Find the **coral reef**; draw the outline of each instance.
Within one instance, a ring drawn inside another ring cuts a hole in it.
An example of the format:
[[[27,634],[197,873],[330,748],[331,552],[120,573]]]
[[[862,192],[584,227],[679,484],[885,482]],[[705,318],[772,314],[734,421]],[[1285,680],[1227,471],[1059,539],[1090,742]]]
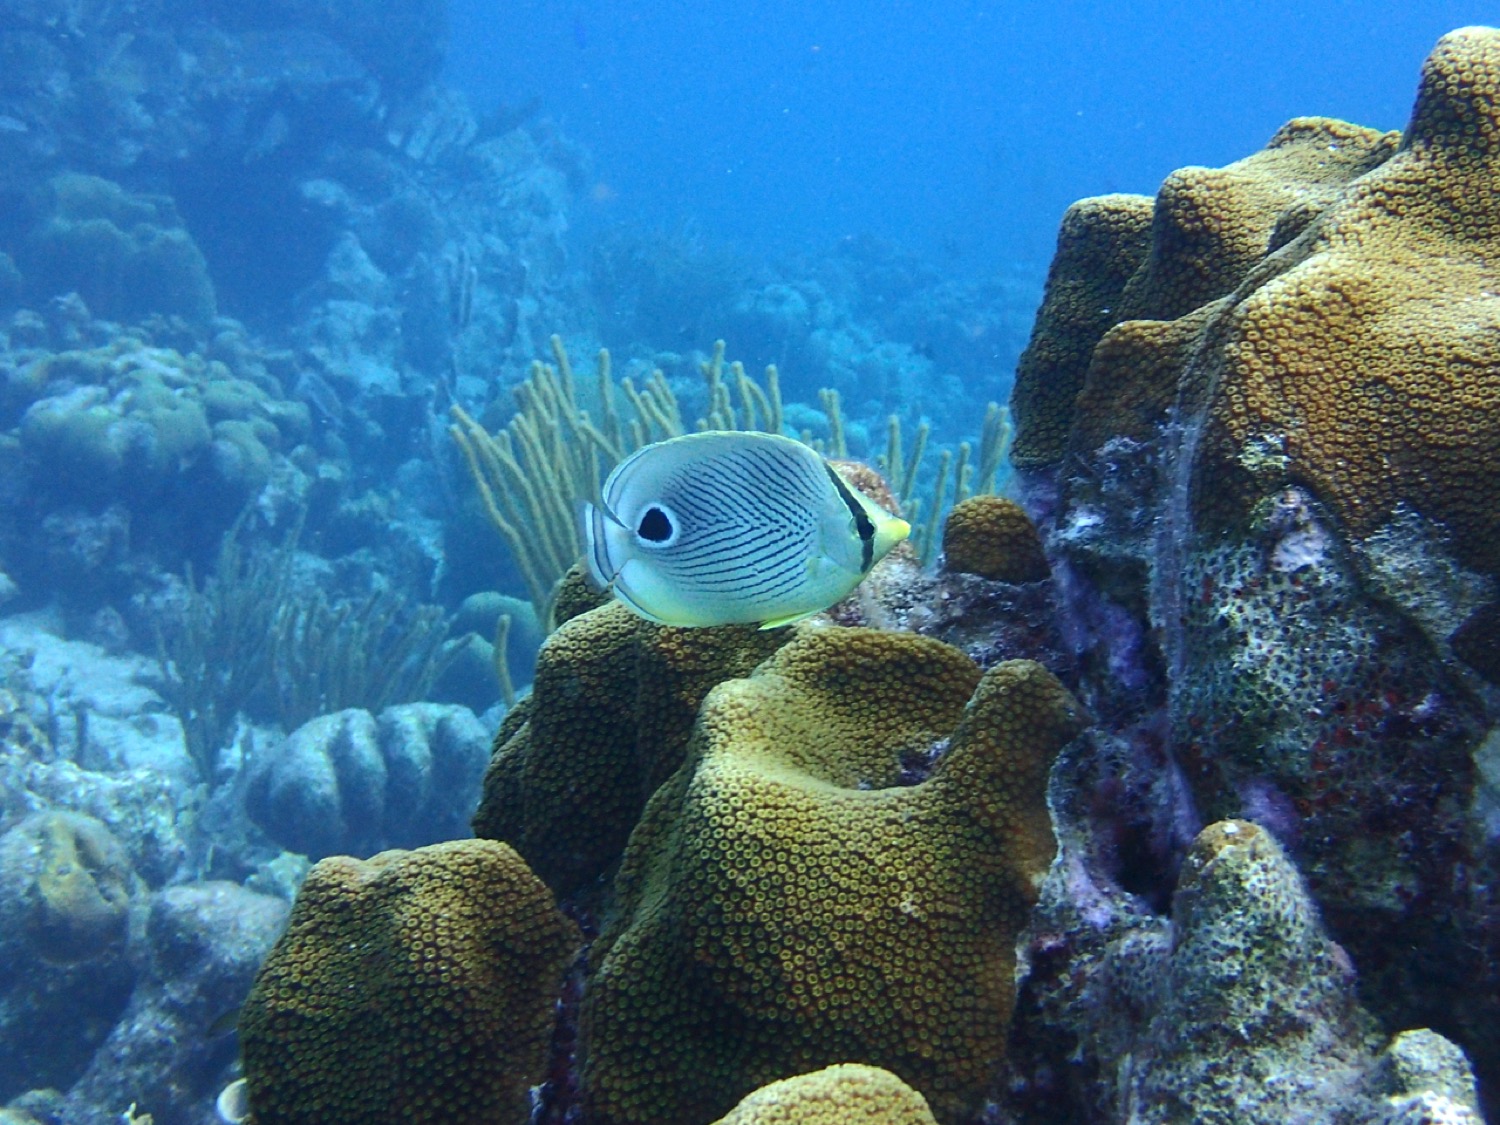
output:
[[[727,679],[746,675],[787,640],[786,630],[760,631],[748,626],[690,630],[648,623],[620,604],[609,604],[566,620],[542,647],[531,698],[513,713],[498,735],[473,828],[477,836],[509,842],[559,895],[572,893],[615,865],[652,792],[680,765],[702,700],[714,686]],[[590,810],[586,819],[578,816],[580,806]]]
[[[617,882],[618,910],[592,950],[583,1013],[586,1103],[601,1121],[646,1122],[709,1118],[763,1082],[854,1058],[889,1069],[923,1093],[941,1120],[956,1120],[978,1104],[1004,1046],[1013,989],[1013,947],[1054,847],[1042,793],[1052,756],[1080,729],[1081,718],[1065,689],[1041,667],[1024,662],[1004,663],[984,675],[958,651],[923,637],[805,626],[751,677],[722,683],[705,701],[687,761],[653,796],[630,842]],[[931,775],[913,785],[904,772],[938,740],[952,736]]]
[[[180,316],[192,322],[207,323],[216,312],[215,292],[204,256],[182,224],[170,197],[134,195],[107,178],[64,172],[51,179],[35,197],[16,263],[25,285],[23,299],[40,306],[52,297],[76,291],[95,315],[127,322],[151,313]]]
[[[240,1018],[240,1034],[251,1108],[257,1124],[395,1119],[450,1124],[528,1120],[528,1088],[542,1077],[554,1015],[554,999],[579,941],[575,926],[557,911],[551,896],[510,847],[488,841],[459,841],[407,852],[385,852],[365,862],[339,856],[315,866],[298,896],[287,928],[258,975]]]
[[[1454,1121],[1479,1121],[1474,1077],[1458,1047],[1430,1030],[1406,1032],[1387,1043],[1376,1020],[1359,1004],[1354,964],[1328,934],[1297,870],[1269,833],[1251,822],[1216,822],[1201,832],[1184,859],[1169,921],[1132,909],[1126,895],[1090,905],[1095,921],[1112,916],[1071,969],[1070,978],[1054,977],[1044,1007],[1074,1041],[1071,1064],[1094,1121],[1269,1123],[1304,1117],[1353,1125],[1401,1120],[1416,1107],[1450,1106]],[[1064,831],[1066,861],[1053,869],[1043,892],[1038,931],[1069,924],[1065,916],[1078,910],[1079,873],[1090,865],[1071,831]],[[1038,1107],[1023,1120],[1055,1120],[1056,1108]],[[1047,955],[1034,945],[1032,957]]]
[[[1048,577],[1049,569],[1037,529],[1020,505],[999,496],[978,496],[957,503],[943,526],[942,540],[944,565],[949,570],[1013,584],[1039,581]]]
[[[923,1097],[886,1070],[859,1064],[838,1064],[816,1072],[773,1082],[751,1093],[714,1125],[832,1125],[839,1122],[854,1125],[937,1125]]]
[[[251,818],[279,845],[317,860],[333,854],[367,854],[385,847],[411,848],[463,836],[488,758],[489,738],[471,710],[455,705],[417,703],[388,707],[377,715],[361,709],[345,709],[310,720],[277,745],[266,747],[248,764],[243,802]]]
[[[1444,37],[1425,64],[1409,129],[1399,136],[1317,118],[1289,122],[1263,151],[1224,169],[1186,169],[1170,177],[1151,204],[1112,197],[1079,205],[1065,222],[1048,297],[1016,386],[1017,449],[1081,645],[1082,693],[1124,746],[1169,765],[1167,789],[1113,784],[1131,797],[1129,837],[1152,844],[1112,873],[1158,901],[1170,885],[1172,840],[1191,816],[1250,818],[1272,830],[1303,872],[1333,937],[1351,953],[1371,1012],[1393,1027],[1430,1025],[1471,1051],[1485,1088],[1500,1074],[1492,1029],[1500,1015],[1500,902],[1493,893],[1500,843],[1486,822],[1481,748],[1495,721],[1489,641],[1500,565],[1491,462],[1500,425],[1494,311],[1482,296],[1496,288],[1494,195],[1500,31],[1470,27]]]

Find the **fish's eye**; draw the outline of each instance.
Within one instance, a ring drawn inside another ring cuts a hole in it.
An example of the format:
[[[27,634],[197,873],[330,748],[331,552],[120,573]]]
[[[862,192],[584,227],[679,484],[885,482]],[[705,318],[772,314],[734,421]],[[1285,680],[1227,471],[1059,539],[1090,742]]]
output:
[[[670,539],[675,531],[669,515],[659,507],[653,507],[647,509],[640,519],[637,531],[640,538],[653,543],[663,543]]]

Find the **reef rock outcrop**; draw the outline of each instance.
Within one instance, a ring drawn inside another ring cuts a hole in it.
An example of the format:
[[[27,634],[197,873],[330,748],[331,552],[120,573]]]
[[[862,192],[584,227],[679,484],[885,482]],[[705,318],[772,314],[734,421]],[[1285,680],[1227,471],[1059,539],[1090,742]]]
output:
[[[1421,1120],[1423,1106],[1450,1122],[1480,1122],[1474,1077],[1459,1048],[1431,1030],[1408,1031],[1388,1041],[1375,1019],[1360,1005],[1355,967],[1342,947],[1331,940],[1298,872],[1268,831],[1248,821],[1224,821],[1204,828],[1186,855],[1169,919],[1132,911],[1125,895],[1091,904],[1092,946],[1074,961],[1068,977],[1039,974],[1055,1027],[1066,1027],[1073,1038],[1069,1067],[1092,1120],[1150,1125],[1269,1125],[1290,1120],[1316,1120],[1358,1125]],[[1090,928],[1078,924],[1080,870],[1089,864],[1066,828],[1065,860],[1048,875],[1037,929],[1062,928],[1088,947]],[[1022,1120],[1056,1120],[1043,1110]]]
[[[1088,633],[1084,695],[1114,717],[1122,739],[1159,757],[1165,743],[1179,796],[1137,794],[1135,835],[1168,838],[1188,818],[1248,817],[1272,830],[1302,870],[1334,936],[1354,957],[1372,1010],[1391,1026],[1432,1025],[1473,1053],[1483,1080],[1500,1082],[1500,900],[1495,891],[1500,842],[1483,810],[1481,749],[1497,721],[1500,495],[1500,227],[1500,30],[1468,27],[1444,37],[1425,64],[1408,130],[1389,134],[1320,118],[1288,123],[1263,151],[1224,169],[1187,168],[1169,177],[1154,200],[1114,196],[1077,204],[1064,223],[1047,297],[1015,388],[1016,457],[1078,619],[1115,623]]]

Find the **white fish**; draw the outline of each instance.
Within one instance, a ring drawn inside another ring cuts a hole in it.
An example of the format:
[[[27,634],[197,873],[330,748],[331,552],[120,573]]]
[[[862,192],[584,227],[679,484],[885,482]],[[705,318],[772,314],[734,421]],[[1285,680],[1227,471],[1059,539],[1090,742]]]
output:
[[[888,513],[845,482],[822,456],[801,442],[769,433],[711,431],[678,437],[643,447],[616,466],[604,483],[601,505],[584,505],[583,522],[587,564],[594,581],[644,618],[671,626],[706,626],[760,622],[763,628],[779,627],[826,609],[849,594],[881,558],[910,534],[910,524]]]

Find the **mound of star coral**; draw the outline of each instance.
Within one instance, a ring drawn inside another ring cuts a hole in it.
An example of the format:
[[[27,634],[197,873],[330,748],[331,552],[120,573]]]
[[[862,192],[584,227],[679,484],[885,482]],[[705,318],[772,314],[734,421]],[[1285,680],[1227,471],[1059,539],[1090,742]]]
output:
[[[724,680],[747,674],[788,639],[787,630],[760,631],[752,627],[689,629],[658,626],[614,602],[569,619],[542,645],[531,696],[507,718],[498,735],[473,828],[479,837],[507,841],[559,895],[574,892],[609,869],[617,861],[652,792],[681,764],[698,709],[710,689]],[[575,612],[591,603],[574,586],[566,604]]]
[[[1300,865],[1335,937],[1353,952],[1373,1011],[1396,1026],[1431,1023],[1473,1052],[1482,1076],[1500,1078],[1495,1023],[1500,1017],[1500,900],[1494,892],[1500,842],[1480,814],[1477,761],[1496,716],[1495,578],[1500,577],[1500,486],[1492,469],[1500,450],[1500,243],[1500,31],[1469,27],[1444,37],[1425,65],[1411,124],[1401,137],[1314,118],[1291,122],[1264,151],[1226,169],[1186,169],[1170,178],[1154,202],[1148,240],[1136,223],[1080,222],[1123,210],[1118,196],[1082,205],[1063,230],[1048,296],[1016,388],[1017,450],[1063,566],[1075,614],[1114,624],[1091,635],[1092,699],[1111,694],[1136,745],[1157,746],[1163,728],[1191,795],[1152,810],[1161,837],[1183,806],[1210,818],[1246,815],[1272,827]],[[1089,316],[1078,263],[1115,262],[1109,286]],[[1161,667],[1153,688],[1124,697],[1115,669],[1142,665]]]
[[[530,1089],[544,1071],[556,997],[579,940],[576,927],[557,910],[551,895],[510,848],[493,842],[469,840],[382,853],[365,862],[339,856],[316,864],[297,896],[287,930],[259,972],[238,1024],[255,1125],[397,1120],[447,1125],[527,1121]]]
[[[760,1084],[852,1059],[889,1069],[921,1092],[942,1120],[955,1120],[976,1107],[1003,1051],[1013,997],[1014,947],[1054,847],[1043,794],[1050,761],[1082,726],[1076,703],[1056,679],[1035,663],[1008,661],[984,674],[959,651],[927,638],[859,629],[804,627],[749,678],[725,682],[708,695],[685,764],[652,798],[628,848],[617,882],[617,914],[593,948],[583,1014],[585,1099],[590,1113],[607,1122],[662,1122],[712,1118]],[[906,769],[946,736],[949,745],[931,775],[913,785]]]
[[[923,1097],[886,1070],[858,1064],[841,1064],[771,1083],[746,1096],[730,1113],[714,1125],[937,1125]]]
[[[1048,576],[1049,571],[1038,530],[1019,504],[999,496],[987,495],[968,498],[954,506],[943,526],[943,544],[944,564],[948,569],[1013,584],[1041,581]]]

